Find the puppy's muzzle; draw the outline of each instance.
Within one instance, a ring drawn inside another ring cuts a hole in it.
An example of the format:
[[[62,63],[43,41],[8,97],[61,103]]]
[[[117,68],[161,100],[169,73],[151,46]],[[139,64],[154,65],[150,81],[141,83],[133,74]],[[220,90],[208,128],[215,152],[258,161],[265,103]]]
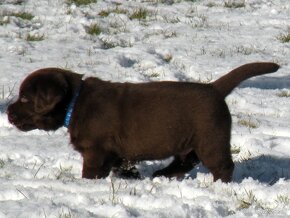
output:
[[[8,109],[7,111],[8,119],[10,123],[15,124],[17,123],[17,119],[18,119],[17,115],[12,112],[10,112],[12,111]]]

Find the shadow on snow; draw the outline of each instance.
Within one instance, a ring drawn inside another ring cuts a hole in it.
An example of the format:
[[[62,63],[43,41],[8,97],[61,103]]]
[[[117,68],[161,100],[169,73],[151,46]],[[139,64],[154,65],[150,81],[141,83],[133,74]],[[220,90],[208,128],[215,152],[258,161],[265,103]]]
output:
[[[290,87],[290,76],[286,76],[284,77],[258,77],[254,79],[244,81],[239,87],[242,88],[250,88],[269,89],[289,89]]]
[[[239,183],[244,179],[250,177],[262,183],[266,183],[272,185],[280,179],[284,179],[286,180],[290,179],[290,158],[282,158],[271,156],[267,156],[263,155],[251,159],[240,162],[235,162],[235,168],[232,181]],[[200,164],[189,173],[189,177],[193,179],[197,177],[197,173],[209,173],[209,171]]]

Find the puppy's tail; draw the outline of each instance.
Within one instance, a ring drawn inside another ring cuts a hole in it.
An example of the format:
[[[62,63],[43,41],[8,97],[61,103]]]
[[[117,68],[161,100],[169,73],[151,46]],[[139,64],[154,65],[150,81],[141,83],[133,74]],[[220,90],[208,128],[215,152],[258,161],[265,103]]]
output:
[[[233,70],[227,74],[218,79],[212,83],[211,83],[219,92],[224,98],[236,87],[243,81],[249,78],[260,75],[265,74],[276,72],[279,68],[280,67],[278,64],[270,62],[254,62],[256,63],[251,63],[243,65]]]

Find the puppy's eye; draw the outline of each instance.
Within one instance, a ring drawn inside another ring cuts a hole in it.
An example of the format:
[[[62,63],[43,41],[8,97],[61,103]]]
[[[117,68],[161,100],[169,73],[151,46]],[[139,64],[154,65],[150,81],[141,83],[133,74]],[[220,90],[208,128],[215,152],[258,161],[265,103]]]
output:
[[[25,97],[24,96],[20,98],[20,102],[23,103],[28,103],[29,100]]]

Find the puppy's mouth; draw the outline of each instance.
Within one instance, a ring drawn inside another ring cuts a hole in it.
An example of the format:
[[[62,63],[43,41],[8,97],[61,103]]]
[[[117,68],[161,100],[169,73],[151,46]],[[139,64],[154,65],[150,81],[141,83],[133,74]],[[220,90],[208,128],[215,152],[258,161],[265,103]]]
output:
[[[32,130],[36,128],[34,125],[27,123],[20,122],[15,120],[16,119],[11,118],[11,116],[8,116],[8,118],[9,122],[13,125],[18,129],[22,131],[28,131]]]
[[[12,123],[16,128],[20,130],[25,132],[28,131],[35,129],[37,128],[33,125],[24,123]]]

